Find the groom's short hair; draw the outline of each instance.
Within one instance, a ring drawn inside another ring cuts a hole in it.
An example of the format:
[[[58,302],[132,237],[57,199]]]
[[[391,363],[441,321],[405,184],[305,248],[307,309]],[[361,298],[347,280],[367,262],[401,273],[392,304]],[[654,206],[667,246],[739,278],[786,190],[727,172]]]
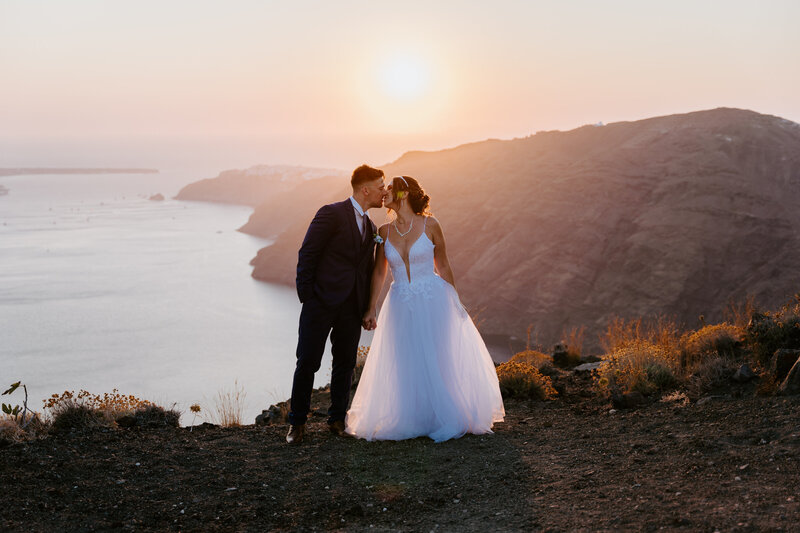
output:
[[[355,189],[365,183],[384,177],[384,173],[382,170],[374,168],[364,164],[354,170],[351,179],[351,186]]]

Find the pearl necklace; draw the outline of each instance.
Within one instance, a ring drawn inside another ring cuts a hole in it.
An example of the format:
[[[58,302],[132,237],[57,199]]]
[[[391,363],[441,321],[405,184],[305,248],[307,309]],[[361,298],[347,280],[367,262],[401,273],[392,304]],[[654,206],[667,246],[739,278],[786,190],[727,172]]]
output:
[[[396,222],[397,221],[393,222],[393,225],[395,229],[399,236],[403,237],[409,233],[412,230],[413,226],[413,219],[412,217],[409,227],[407,231],[403,233],[401,233],[397,227]]]

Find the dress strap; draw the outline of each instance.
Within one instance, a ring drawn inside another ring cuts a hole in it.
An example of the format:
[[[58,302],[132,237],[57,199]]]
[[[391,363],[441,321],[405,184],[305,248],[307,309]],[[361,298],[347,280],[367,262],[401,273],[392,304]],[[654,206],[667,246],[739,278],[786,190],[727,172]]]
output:
[[[427,220],[428,217],[423,215],[424,216],[423,227],[423,234],[425,231]]]

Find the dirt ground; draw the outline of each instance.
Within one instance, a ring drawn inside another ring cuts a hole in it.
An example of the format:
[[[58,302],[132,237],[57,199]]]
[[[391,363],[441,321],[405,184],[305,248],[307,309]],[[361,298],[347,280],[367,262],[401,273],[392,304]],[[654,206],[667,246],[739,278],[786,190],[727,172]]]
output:
[[[311,417],[306,443],[295,448],[284,444],[286,426],[105,429],[52,435],[42,440],[0,448],[0,486],[4,487],[0,521],[1,531],[316,531],[320,530],[375,531],[800,531],[800,398],[716,397],[698,404],[662,403],[610,413],[610,406],[592,397],[544,402],[506,401],[507,418],[492,435],[473,436],[438,444],[427,439],[373,443],[331,435],[322,416]],[[314,407],[325,408],[325,394],[316,394]]]

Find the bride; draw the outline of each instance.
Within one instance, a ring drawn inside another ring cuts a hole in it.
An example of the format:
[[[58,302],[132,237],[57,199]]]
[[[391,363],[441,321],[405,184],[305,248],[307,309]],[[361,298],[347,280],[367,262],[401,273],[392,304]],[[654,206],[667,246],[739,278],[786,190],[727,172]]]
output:
[[[490,433],[493,423],[502,421],[505,413],[494,366],[485,344],[458,297],[441,227],[428,210],[429,199],[415,179],[405,176],[394,178],[389,188],[389,198],[385,206],[395,213],[396,220],[379,228],[379,242],[372,278],[369,308],[364,317],[364,327],[376,331],[364,369],[346,419],[346,433],[369,440],[397,440],[426,436],[437,442],[459,437],[467,433],[479,434]],[[377,302],[389,265],[394,280],[377,318]]]

